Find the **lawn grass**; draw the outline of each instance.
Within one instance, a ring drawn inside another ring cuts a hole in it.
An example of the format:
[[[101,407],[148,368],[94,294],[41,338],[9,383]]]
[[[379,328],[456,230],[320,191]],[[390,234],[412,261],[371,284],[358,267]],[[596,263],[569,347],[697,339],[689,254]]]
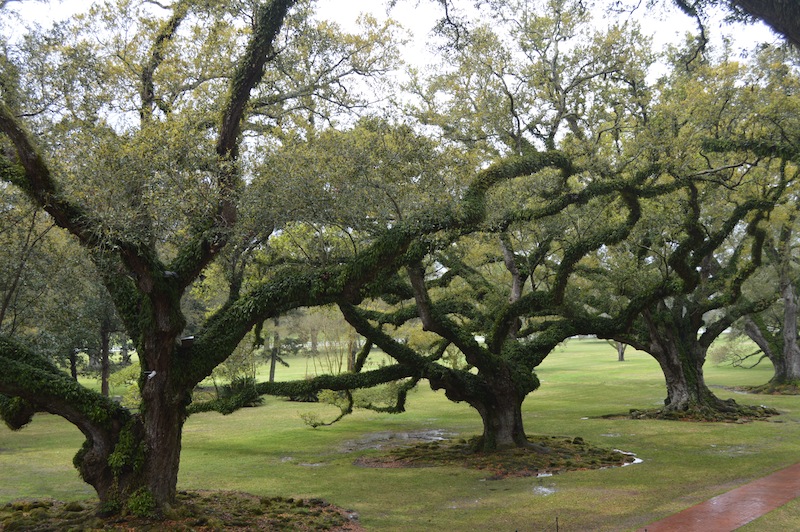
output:
[[[357,456],[379,452],[356,443],[376,433],[408,433],[439,429],[463,438],[481,432],[479,416],[466,405],[450,403],[443,394],[423,387],[410,395],[407,413],[392,416],[360,411],[332,427],[313,429],[304,424],[300,414],[313,412],[327,419],[338,413],[333,407],[267,398],[263,407],[244,409],[228,417],[211,412],[193,416],[186,422],[179,489],[237,490],[265,496],[318,497],[356,512],[368,530],[557,530],[607,530],[632,530],[798,461],[800,457],[800,397],[756,396],[736,393],[728,387],[766,383],[772,374],[769,366],[746,370],[708,365],[706,371],[707,381],[721,398],[733,397],[743,404],[763,404],[780,410],[781,415],[769,421],[742,424],[677,422],[602,418],[606,414],[625,413],[632,408],[652,408],[662,403],[665,390],[659,367],[650,356],[628,350],[626,363],[617,362],[615,349],[602,341],[571,340],[557,350],[538,368],[542,386],[525,402],[524,413],[528,434],[579,436],[592,444],[634,452],[645,461],[641,464],[617,469],[573,472],[551,477],[486,480],[487,474],[455,467],[400,469],[369,469],[352,465]],[[0,504],[20,497],[52,497],[64,500],[86,499],[93,491],[79,479],[70,461],[83,439],[75,428],[54,416],[41,415],[19,434],[0,427]],[[792,502],[741,530],[787,530],[800,528],[800,504]],[[279,378],[304,376],[304,362],[298,361],[289,368],[279,368]]]

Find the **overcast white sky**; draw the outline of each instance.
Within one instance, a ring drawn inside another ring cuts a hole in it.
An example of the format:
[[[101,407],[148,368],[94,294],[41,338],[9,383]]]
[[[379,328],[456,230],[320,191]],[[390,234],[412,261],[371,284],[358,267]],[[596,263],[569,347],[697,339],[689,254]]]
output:
[[[693,30],[693,21],[673,7],[671,2],[663,2],[667,10],[648,11],[642,6],[636,14],[645,32],[654,35],[654,45],[659,48],[670,42],[681,41],[685,32]],[[415,41],[410,50],[423,50],[428,39],[428,33],[433,23],[442,14],[435,4],[429,0],[400,0],[392,12],[392,17],[415,32]],[[320,18],[334,20],[346,28],[352,28],[359,14],[366,11],[372,13],[379,19],[386,17],[386,0],[318,0],[317,7]],[[47,3],[28,0],[13,0],[7,7],[17,11],[29,20],[35,20],[45,24],[50,20],[66,18],[73,13],[86,9],[92,2],[85,0],[53,0]],[[743,48],[751,48],[756,42],[777,40],[764,26],[739,26],[732,28],[719,22],[711,24],[712,36],[719,36],[722,30],[734,36],[738,44]],[[466,5],[472,4],[465,1]],[[602,0],[598,4],[603,5]]]

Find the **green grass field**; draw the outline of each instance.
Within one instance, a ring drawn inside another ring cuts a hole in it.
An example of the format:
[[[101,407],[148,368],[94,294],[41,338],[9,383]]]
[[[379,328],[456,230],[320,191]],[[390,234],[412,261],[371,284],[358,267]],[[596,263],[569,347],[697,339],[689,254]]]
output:
[[[443,395],[423,387],[410,395],[407,413],[392,416],[360,411],[332,427],[313,429],[304,424],[300,414],[313,412],[330,419],[336,412],[335,408],[267,398],[262,407],[245,409],[227,417],[213,413],[192,415],[185,427],[179,489],[238,490],[266,496],[318,497],[358,513],[362,523],[368,530],[517,531],[560,531],[633,530],[800,460],[800,397],[756,396],[731,392],[728,387],[764,383],[772,376],[769,365],[749,370],[707,365],[707,381],[721,398],[734,397],[739,403],[768,405],[782,413],[769,421],[740,424],[604,419],[599,416],[660,405],[666,393],[658,366],[649,356],[628,350],[626,363],[617,363],[614,349],[602,341],[572,340],[555,351],[538,369],[542,385],[524,404],[527,434],[580,436],[592,444],[636,453],[643,463],[623,468],[565,473],[551,477],[487,480],[484,473],[453,467],[401,469],[368,469],[352,465],[358,455],[377,452],[364,443],[381,435],[437,430],[468,438],[481,432],[479,416],[466,405],[450,403]],[[24,497],[52,497],[64,500],[92,498],[93,491],[80,480],[70,461],[83,440],[78,430],[57,417],[39,415],[30,426],[16,433],[0,427],[0,503]],[[800,529],[800,503],[795,501],[746,526],[743,531]],[[306,370],[300,360],[290,368],[280,368],[279,378],[302,376]]]

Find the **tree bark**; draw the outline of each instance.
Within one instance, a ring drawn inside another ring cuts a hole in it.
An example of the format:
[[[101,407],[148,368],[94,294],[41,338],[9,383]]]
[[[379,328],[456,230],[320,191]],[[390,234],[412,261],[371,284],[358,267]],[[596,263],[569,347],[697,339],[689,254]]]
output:
[[[667,397],[664,402],[664,412],[685,412],[693,410],[716,409],[724,408],[724,402],[718,399],[710,390],[705,383],[703,371],[703,364],[705,360],[705,352],[701,349],[693,349],[673,343],[654,347],[651,351],[651,355],[658,361],[665,378],[667,390]]]
[[[785,279],[782,283],[782,296],[784,308],[782,368],[783,374],[779,376],[775,375],[772,382],[779,378],[781,382],[774,382],[777,384],[784,384],[800,382],[800,347],[798,344],[798,328],[797,324],[798,314],[798,304],[796,292],[794,284],[789,279]]]
[[[526,447],[530,445],[524,430],[521,409],[524,399],[507,387],[503,390],[494,389],[492,394],[486,397],[467,399],[468,403],[479,412],[483,423],[483,433],[479,441],[478,449],[485,452],[489,452],[508,448],[521,447]]]
[[[191,391],[194,383],[184,381],[183,376],[176,369],[176,360],[180,354],[177,340],[186,323],[180,309],[180,298],[169,286],[156,283],[148,297],[151,304],[152,322],[143,332],[140,353],[143,373],[140,382],[141,405],[140,414],[144,431],[143,440],[145,451],[143,471],[146,485],[159,508],[175,502],[182,438],[182,430],[187,414],[186,410],[191,400]]]
[[[164,503],[174,503],[176,495],[178,473],[182,440],[182,431],[186,416],[186,404],[172,389],[167,374],[160,378],[158,374],[145,384],[142,393],[142,402],[145,409],[143,419],[146,456],[143,472],[146,479],[147,486],[158,506],[163,507]]]
[[[440,376],[427,376],[432,390],[444,389],[447,398],[455,402],[466,402],[480,414],[483,425],[483,432],[477,443],[476,450],[483,452],[490,452],[510,448],[538,448],[527,439],[522,416],[522,405],[528,393],[538,387],[538,379],[533,375],[521,382],[514,378],[514,373],[507,364],[498,361],[498,366],[489,374],[485,373],[465,378],[456,371],[444,373]]]
[[[655,312],[647,310],[641,314],[647,326],[649,342],[643,349],[657,360],[664,374],[667,390],[667,397],[664,402],[663,413],[667,415],[684,412],[698,413],[703,417],[713,418],[718,413],[735,412],[738,407],[734,401],[722,401],[714,395],[705,383],[703,368],[706,358],[709,340],[703,343],[697,335],[703,324],[702,312],[685,305],[678,298],[671,309],[661,303]]]
[[[800,47],[800,6],[795,0],[729,0],[730,4],[743,10],[749,15],[763,21],[797,47]]]

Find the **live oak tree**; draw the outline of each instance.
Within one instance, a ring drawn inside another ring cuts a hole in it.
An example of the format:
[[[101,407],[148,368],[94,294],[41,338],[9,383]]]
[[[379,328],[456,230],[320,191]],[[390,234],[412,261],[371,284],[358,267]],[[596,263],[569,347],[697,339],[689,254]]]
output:
[[[742,324],[743,331],[760,347],[760,355],[766,356],[773,363],[774,375],[764,390],[776,389],[796,383],[800,377],[800,351],[797,344],[797,274],[794,262],[797,242],[796,229],[797,215],[796,186],[787,190],[786,197],[773,211],[764,245],[765,267],[759,286],[752,288],[750,297],[769,298],[772,292],[777,303],[765,311],[745,317]],[[746,79],[757,80],[766,87],[782,87],[771,95],[766,108],[758,113],[766,118],[779,130],[779,134],[752,141],[738,136],[730,138],[720,149],[739,149],[750,150],[764,158],[773,157],[777,163],[775,171],[792,175],[798,172],[797,143],[800,130],[797,93],[796,57],[791,49],[779,47],[764,47],[759,53]]]
[[[640,200],[672,189],[653,180],[659,173],[648,160],[634,158],[636,165],[614,152],[622,135],[632,135],[648,97],[644,79],[647,61],[634,44],[638,35],[618,28],[580,40],[581,29],[588,27],[588,14],[559,1],[548,14],[512,9],[512,2],[497,20],[511,29],[508,36],[495,34],[487,25],[478,28],[452,52],[454,61],[446,74],[415,82],[415,90],[422,102],[417,116],[425,125],[437,127],[446,145],[462,152],[461,158],[476,166],[504,154],[504,163],[478,172],[477,182],[503,179],[490,192],[486,218],[479,227],[480,236],[449,232],[427,241],[417,260],[409,264],[397,283],[384,289],[389,309],[339,302],[343,313],[356,330],[419,378],[426,378],[434,389],[443,389],[450,400],[467,402],[479,412],[485,428],[478,445],[483,450],[529,445],[522,422],[521,406],[528,393],[539,387],[533,370],[559,342],[575,334],[622,329],[641,303],[638,299],[622,305],[618,315],[560,313],[564,307],[581,307],[571,276],[586,255],[623,240],[641,216]],[[431,347],[426,351],[396,338],[386,328],[416,322],[432,335]],[[443,361],[448,349],[461,353],[467,367]],[[475,185],[460,194],[472,204]],[[630,97],[630,106],[607,103]],[[475,247],[493,250],[482,256],[471,251]],[[527,17],[519,20],[502,18],[509,13]],[[295,389],[286,384],[269,390]],[[620,165],[608,164],[618,157]]]
[[[758,235],[751,235],[737,244],[732,257],[728,257],[721,263],[716,253],[696,254],[701,259],[700,264],[693,265],[693,278],[671,280],[680,284],[678,292],[657,300],[646,306],[628,331],[613,335],[614,340],[621,341],[653,356],[658,362],[665,376],[667,391],[664,408],[657,413],[668,416],[696,415],[704,418],[715,419],[729,415],[734,418],[740,415],[760,415],[759,411],[739,406],[734,401],[720,401],[705,384],[703,369],[709,345],[743,315],[766,304],[762,301],[750,301],[739,296],[741,285],[759,259],[749,255],[760,253],[755,248],[761,245]],[[681,267],[675,262],[667,260],[667,264],[658,265],[662,271]],[[648,269],[652,264],[639,263],[640,269]],[[670,283],[670,279],[663,279],[659,282]],[[675,244],[679,250],[684,242]]]
[[[469,403],[479,414],[483,422],[483,433],[475,446],[484,452],[510,447],[535,447],[527,440],[522,418],[522,405],[528,394],[540,386],[534,370],[556,345],[571,336],[599,329],[619,330],[630,318],[622,313],[617,316],[565,317],[558,314],[558,307],[572,304],[568,286],[571,271],[588,251],[623,238],[640,214],[636,200],[609,194],[588,200],[594,191],[585,190],[583,196],[588,203],[602,202],[615,216],[623,209],[628,211],[627,216],[606,225],[589,235],[563,234],[546,238],[531,255],[515,253],[508,238],[489,233],[461,238],[439,252],[407,268],[407,286],[395,295],[404,301],[390,313],[341,304],[345,316],[360,333],[400,363],[416,368],[417,374],[427,380],[433,389],[442,389],[450,400]],[[424,352],[399,341],[383,329],[408,323],[417,320],[423,329],[433,335],[430,348]],[[443,356],[451,346],[462,354],[466,367],[447,363]],[[540,269],[547,270],[551,282],[543,282]],[[533,215],[531,222],[540,224],[546,216]]]
[[[707,417],[755,413],[750,409],[717,399],[705,384],[702,369],[710,343],[742,316],[770,306],[770,296],[752,297],[760,291],[743,291],[743,287],[761,263],[768,225],[776,206],[788,200],[787,191],[797,178],[797,170],[774,145],[781,145],[792,121],[793,91],[786,91],[794,82],[773,83],[770,69],[763,69],[764,61],[755,60],[748,68],[724,58],[720,63],[709,62],[675,70],[671,87],[662,89],[664,100],[652,134],[660,140],[662,148],[670,153],[670,171],[675,178],[695,180],[680,196],[662,198],[662,203],[649,208],[653,220],[639,226],[644,230],[628,244],[637,279],[637,286],[666,282],[673,291],[646,308],[632,330],[614,338],[632,344],[654,356],[664,371],[668,391],[663,412],[669,415],[691,412]],[[686,96],[679,109],[669,95],[672,90]],[[761,49],[761,55],[774,55],[767,49]],[[749,150],[745,139],[753,139]],[[646,280],[649,271],[656,279]],[[680,141],[674,145],[669,137]],[[643,134],[643,142],[651,141]]]
[[[739,358],[733,362],[738,365],[755,365],[765,357],[772,363],[774,375],[766,385],[752,388],[754,391],[779,392],[788,386],[795,387],[800,379],[800,349],[797,332],[798,320],[798,278],[793,258],[795,256],[797,240],[796,235],[796,202],[792,197],[785,206],[789,212],[781,213],[780,206],[772,219],[777,229],[765,239],[765,267],[770,273],[761,277],[762,285],[758,290],[759,297],[769,297],[772,292],[777,301],[766,310],[759,313],[749,314],[742,319],[740,329],[759,347],[756,351]],[[753,364],[749,360],[753,357],[758,357]]]
[[[419,357],[416,364],[434,388],[443,388],[450,399],[467,402],[481,414],[485,429],[479,445],[484,450],[528,444],[522,424],[521,405],[528,393],[539,387],[533,370],[558,343],[574,334],[589,333],[591,328],[620,328],[633,308],[629,305],[617,316],[560,316],[562,307],[573,305],[572,274],[586,255],[624,238],[640,217],[639,196],[659,193],[648,189],[651,164],[632,164],[613,151],[615,140],[634,131],[649,97],[645,78],[649,58],[637,29],[616,27],[596,32],[590,29],[590,15],[578,2],[557,2],[541,5],[528,2],[493,2],[485,13],[493,24],[475,24],[446,52],[449,64],[427,79],[421,74],[412,87],[420,100],[418,116],[423,123],[437,127],[442,137],[464,151],[477,163],[504,153],[557,158],[532,176],[515,180],[493,192],[491,215],[482,229],[495,240],[491,257],[474,263],[462,256],[474,241],[465,238],[407,269],[413,313],[399,311],[390,318],[367,314],[348,309],[349,318],[360,332],[398,360],[414,364],[414,356],[406,346],[391,346],[391,339],[375,327],[382,322],[398,324],[417,316],[423,328],[439,337],[437,356],[450,346],[461,352],[469,368],[460,371]],[[434,275],[434,267],[444,267],[444,275]],[[486,339],[485,346],[475,340],[476,334]]]
[[[343,37],[334,26],[307,22],[309,3],[286,0],[242,3],[176,1],[166,5],[149,2],[118,2],[94,9],[90,15],[55,27],[51,33],[33,31],[5,47],[0,125],[3,135],[2,180],[16,186],[82,245],[94,263],[140,356],[140,411],[133,413],[79,386],[37,352],[4,337],[1,344],[0,411],[10,428],[22,428],[38,410],[63,415],[86,435],[86,442],[74,461],[83,478],[96,489],[106,511],[117,511],[133,496],[141,506],[158,509],[174,500],[183,427],[193,387],[225,359],[254,324],[300,304],[312,304],[344,292],[356,293],[377,267],[389,267],[404,252],[402,246],[364,258],[360,268],[343,268],[338,275],[287,271],[245,294],[236,294],[201,327],[192,342],[180,340],[186,325],[180,302],[191,285],[227,246],[238,223],[239,198],[246,187],[245,131],[267,131],[296,108],[316,109],[311,103],[318,95],[331,105],[354,106],[357,102],[345,87],[348,76],[385,70],[392,56],[383,45],[383,28],[374,28],[363,37]]]

